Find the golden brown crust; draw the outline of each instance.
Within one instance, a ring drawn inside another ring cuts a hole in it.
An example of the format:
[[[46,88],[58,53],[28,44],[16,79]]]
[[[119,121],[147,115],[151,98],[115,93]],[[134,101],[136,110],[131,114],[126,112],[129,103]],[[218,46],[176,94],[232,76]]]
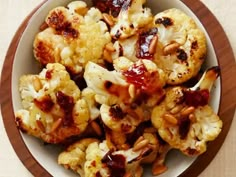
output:
[[[154,26],[158,27],[158,32],[159,42],[157,51],[155,57],[155,61],[158,66],[163,69],[168,76],[167,83],[173,85],[177,85],[185,82],[195,76],[199,71],[205,59],[206,55],[206,41],[205,36],[201,29],[197,26],[193,19],[188,16],[180,10],[176,9],[170,9],[157,14],[154,18]]]

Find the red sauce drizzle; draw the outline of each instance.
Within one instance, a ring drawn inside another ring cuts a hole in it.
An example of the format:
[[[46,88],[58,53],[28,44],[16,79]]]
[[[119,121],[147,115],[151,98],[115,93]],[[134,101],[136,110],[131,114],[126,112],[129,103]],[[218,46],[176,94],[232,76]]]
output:
[[[46,112],[50,112],[54,105],[54,103],[50,97],[48,96],[46,96],[40,99],[41,100],[35,99],[34,98],[34,103],[41,111]]]
[[[153,54],[150,54],[149,51],[149,47],[153,38],[153,37],[157,35],[158,30],[157,28],[153,28],[148,31],[144,32],[139,35],[139,38],[137,44],[137,48],[136,57],[142,59],[147,59],[152,60],[153,58]]]
[[[210,95],[209,90],[206,89],[204,90],[191,91],[191,90],[184,91],[184,98],[185,102],[187,105],[196,107],[200,106],[204,106],[208,104]]]
[[[138,65],[136,64],[135,64],[128,69],[128,70],[123,72],[123,73],[126,78],[127,82],[134,84],[135,86],[140,88],[144,87],[144,83],[148,75],[148,72],[144,64],[142,63]]]
[[[45,75],[45,78],[49,80],[52,78],[52,70],[48,70]]]
[[[118,154],[114,155],[111,153],[114,151],[110,150],[102,159],[102,163],[106,164],[110,171],[110,176],[113,177],[123,177],[125,174],[125,170],[126,158],[122,155]]]
[[[127,82],[135,85],[136,88],[140,88],[142,92],[143,91],[147,93],[152,93],[156,91],[157,91],[158,85],[158,73],[156,72],[149,73],[147,69],[143,63],[139,63],[141,64],[135,64],[131,66],[128,70],[123,72],[123,74],[126,78]]]
[[[59,90],[56,94],[57,102],[64,111],[64,115],[63,124],[65,126],[69,126],[73,124],[74,123],[73,119],[72,112],[74,106],[74,102],[73,97],[67,95],[60,91]]]

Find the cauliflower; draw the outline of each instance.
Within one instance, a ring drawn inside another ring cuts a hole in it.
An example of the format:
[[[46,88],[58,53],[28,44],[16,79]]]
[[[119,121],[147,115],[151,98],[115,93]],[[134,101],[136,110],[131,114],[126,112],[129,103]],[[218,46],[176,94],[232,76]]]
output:
[[[87,103],[84,99],[81,99],[81,94],[79,89],[74,82],[75,81],[70,80],[70,77],[65,68],[65,67],[60,64],[57,63],[53,64],[48,64],[44,70],[38,75],[26,75],[21,77],[19,86],[20,94],[22,99],[23,109],[19,110],[15,113],[16,118],[16,122],[19,128],[25,132],[32,135],[40,138],[44,141],[50,143],[57,143],[61,142],[67,138],[71,136],[78,135],[82,133],[87,126],[90,114],[89,109]]]
[[[179,86],[167,89],[166,93],[166,97],[164,101],[159,105],[154,108],[151,119],[153,126],[157,128],[158,132],[163,140],[164,140],[168,143],[174,148],[181,150],[185,154],[190,156],[195,155],[201,154],[206,151],[207,142],[214,140],[218,136],[221,131],[222,126],[222,122],[218,116],[213,112],[212,108],[208,105],[209,95],[210,88],[211,88],[213,83],[219,75],[219,67],[213,67],[205,72],[201,80],[197,83],[195,87],[189,89]]]
[[[102,104],[100,108],[101,118],[103,123],[110,129],[115,132],[128,133],[130,133],[134,131],[139,124],[143,121],[144,121],[143,110],[140,108],[136,108],[136,110],[122,110],[122,108],[118,105],[110,106],[103,104]]]
[[[118,39],[124,39],[129,37],[133,35],[137,32],[139,28],[145,27],[147,25],[152,21],[153,17],[149,8],[143,8],[143,4],[147,1],[145,0],[134,0],[130,1],[125,1],[118,16],[117,21],[113,27],[111,28],[111,32],[110,32],[113,38]]]
[[[44,30],[38,33],[35,38],[34,43],[34,54],[37,60],[44,65],[51,63],[57,62],[62,64],[73,74],[77,74],[82,72],[84,67],[88,61],[92,61],[97,63],[102,62],[101,58],[103,54],[103,49],[105,45],[111,41],[111,38],[106,25],[102,20],[102,13],[97,9],[91,7],[88,11],[85,3],[81,1],[76,1],[68,4],[68,9],[64,7],[58,7],[50,11],[45,21],[47,23],[48,27]]]
[[[125,57],[134,62],[138,60],[138,58],[136,56],[136,47],[138,39],[138,35],[133,35],[133,36],[124,40],[117,40],[113,45],[115,49],[115,53],[114,51],[112,54],[113,63],[117,58],[121,57]]]
[[[109,175],[109,169],[105,167],[102,163],[102,159],[105,154],[109,151],[108,147],[103,143],[103,144],[98,143],[100,142],[95,142],[91,144],[90,144],[87,149],[86,152],[86,160],[84,166],[84,171],[85,177],[89,177],[100,176],[108,177]]]
[[[152,107],[156,105],[163,97],[164,95],[164,91],[163,87],[165,86],[166,82],[166,76],[162,69],[158,68],[156,64],[154,62],[145,59],[134,62],[131,61],[125,57],[119,57],[118,59],[114,60],[114,68],[125,76],[125,78],[130,85],[129,88],[129,92],[132,98],[133,98],[133,102],[140,102],[145,103],[147,107]]]
[[[124,79],[121,73],[114,71],[109,71],[106,69],[92,62],[88,62],[88,63],[85,68],[84,77],[85,80],[87,84],[88,88],[92,89],[96,94],[95,97],[96,102],[100,104],[105,104],[112,105],[118,102],[119,101],[126,102],[129,100],[130,96],[128,92],[128,85],[126,81]]]
[[[194,76],[198,73],[205,58],[206,54],[206,39],[204,33],[198,28],[193,19],[192,19],[180,10],[176,9],[170,9],[157,14],[154,18],[153,25],[158,28],[158,43],[154,58],[157,65],[165,71],[168,76],[167,83],[173,85],[180,84],[188,80]]]
[[[108,148],[106,140],[101,143],[99,143],[95,142],[89,145],[89,146],[86,151],[86,161],[84,166],[85,176],[87,177],[100,176],[104,177],[111,176],[123,176],[126,174],[137,177],[141,177],[142,175],[142,168],[140,165],[140,161],[150,153],[146,148],[141,149],[138,151],[134,151],[131,149],[115,151],[111,149]]]
[[[83,139],[71,145],[64,151],[59,154],[58,159],[58,164],[63,165],[65,168],[70,169],[74,171],[80,175],[82,177],[84,176],[84,164],[86,160],[86,150],[91,143],[98,142],[98,140],[97,139],[89,138],[85,138],[87,139]]]
[[[58,164],[77,173],[82,177],[129,177],[141,177],[143,173],[142,165],[151,165],[154,177],[168,170],[165,164],[166,154],[172,149],[177,149],[189,156],[199,155],[205,152],[207,148],[207,142],[212,141],[218,136],[222,128],[222,121],[212,109],[209,104],[210,91],[220,72],[218,67],[213,67],[207,70],[197,84],[191,88],[187,88],[182,84],[198,74],[206,55],[207,48],[205,35],[192,19],[182,11],[174,8],[159,13],[153,16],[150,9],[145,7],[146,0],[125,0],[113,1],[98,0],[93,1],[94,7],[88,7],[84,1],[72,1],[66,7],[60,6],[51,10],[40,28],[40,32],[36,34],[33,44],[33,52],[35,57],[44,69],[38,74],[23,75],[20,79],[19,90],[22,102],[22,109],[15,112],[15,120],[19,129],[44,141],[51,144],[61,144],[74,142],[58,155]]]
[[[148,153],[145,154],[144,152],[148,152],[143,149],[137,151],[133,151],[132,149],[116,151],[108,148],[106,140],[101,143],[96,139],[90,138],[85,138],[71,145],[64,151],[59,155],[58,159],[58,163],[62,165],[67,169],[71,169],[82,176],[89,177],[100,176],[104,177],[113,176],[122,176],[126,174],[136,175],[134,177],[141,177],[142,173],[142,169],[140,165],[140,162]]]

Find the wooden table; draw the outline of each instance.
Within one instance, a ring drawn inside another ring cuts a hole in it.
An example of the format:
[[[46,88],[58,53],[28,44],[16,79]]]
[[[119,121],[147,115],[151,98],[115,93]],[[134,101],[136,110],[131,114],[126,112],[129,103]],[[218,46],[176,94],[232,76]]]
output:
[[[39,4],[43,0],[0,0],[0,68],[1,70],[4,59],[7,50],[11,40],[15,32],[23,20],[31,10]],[[211,177],[215,176],[220,177],[236,177],[236,129],[236,114],[231,127],[231,128],[222,147],[214,159],[208,167],[201,173],[200,177]],[[0,177],[13,177],[17,176],[26,177],[32,177],[31,173],[26,169],[16,155],[9,141],[6,133],[4,127],[2,119],[0,114]],[[235,16],[236,12],[236,0],[226,0],[228,1],[221,0],[201,0],[214,14],[222,25],[228,37],[235,55],[236,53],[236,20]]]

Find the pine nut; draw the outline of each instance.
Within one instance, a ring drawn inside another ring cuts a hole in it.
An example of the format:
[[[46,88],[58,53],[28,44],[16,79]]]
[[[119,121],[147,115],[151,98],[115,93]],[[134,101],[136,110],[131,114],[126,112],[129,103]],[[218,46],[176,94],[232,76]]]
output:
[[[43,121],[37,120],[36,119],[36,123],[39,129],[43,132],[45,132],[45,128],[42,122]]]
[[[88,11],[88,8],[86,7],[83,7],[75,9],[75,12],[79,14],[84,16]]]
[[[180,44],[179,44],[175,42],[176,43],[172,43],[167,45],[163,48],[163,53],[164,55],[168,55],[173,53],[179,48]]]
[[[131,83],[128,89],[129,94],[131,98],[134,98],[135,96],[135,86],[132,84]]]
[[[167,167],[164,165],[153,165],[152,169],[152,173],[154,177],[155,176],[163,173],[166,171],[167,171]]]
[[[102,136],[102,131],[100,127],[97,122],[93,121],[92,120],[91,125],[92,127],[94,131],[95,131],[98,136]]]
[[[103,52],[103,56],[106,61],[110,63],[114,62],[112,61],[112,57],[110,52],[108,50],[104,49]]]
[[[178,121],[179,120],[175,119],[177,118],[172,115],[167,113],[165,114],[164,114],[163,118],[167,121],[172,124],[177,125]]]
[[[133,151],[138,151],[142,149],[149,144],[149,140],[145,139],[139,142],[133,147]]]
[[[123,150],[127,150],[131,147],[127,144],[122,144],[121,147]]]
[[[40,80],[36,75],[33,79],[33,85],[34,89],[38,92],[42,87],[42,84]]]
[[[183,106],[181,105],[177,105],[177,106],[171,109],[170,112],[172,114],[176,114],[180,112],[182,110]]]
[[[158,36],[156,34],[151,41],[149,48],[149,52],[150,54],[154,54],[155,53],[158,40]]]
[[[114,22],[112,18],[109,14],[105,13],[103,13],[103,18],[108,25],[110,26],[114,26]]]
[[[42,31],[44,31],[47,27],[48,29],[48,24],[45,22],[44,22],[40,25],[39,30]]]
[[[195,110],[196,109],[192,106],[190,107],[188,107],[182,110],[181,112],[181,116],[187,116],[194,112]]]
[[[116,50],[112,43],[109,43],[105,45],[105,49],[111,52],[115,52]]]
[[[134,146],[135,146],[140,142],[145,139],[143,138],[145,137],[141,136],[135,141]]]
[[[189,116],[189,120],[190,118],[191,122],[195,123],[193,122],[196,122],[196,118],[194,114],[190,114]]]
[[[53,124],[51,128],[51,133],[55,132],[60,126],[62,123],[62,118],[60,118],[56,120]]]

